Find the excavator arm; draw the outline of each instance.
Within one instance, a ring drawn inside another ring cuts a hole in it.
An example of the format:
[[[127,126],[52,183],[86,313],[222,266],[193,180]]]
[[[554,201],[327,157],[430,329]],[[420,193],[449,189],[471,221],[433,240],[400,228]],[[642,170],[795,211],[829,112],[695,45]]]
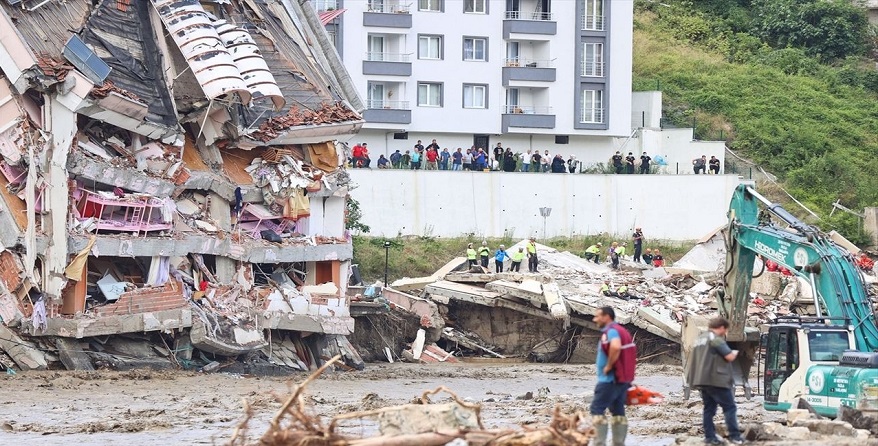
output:
[[[729,341],[743,341],[754,263],[757,255],[776,262],[810,283],[813,290],[818,316],[832,319],[838,323],[850,324],[859,351],[873,351],[878,350],[878,325],[860,273],[851,254],[833,242],[816,228],[800,221],[778,205],[771,202],[746,185],[738,185],[730,204],[728,228],[725,233],[727,253],[723,279],[724,289],[718,300],[720,313],[730,321]],[[772,224],[769,213],[787,225],[786,229]],[[764,207],[764,211],[759,211],[760,202]]]

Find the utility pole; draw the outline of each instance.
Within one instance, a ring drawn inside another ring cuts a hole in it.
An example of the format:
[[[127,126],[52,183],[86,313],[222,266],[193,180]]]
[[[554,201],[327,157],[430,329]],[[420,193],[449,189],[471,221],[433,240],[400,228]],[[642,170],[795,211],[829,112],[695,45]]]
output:
[[[545,242],[547,235],[547,219],[550,215],[552,209],[548,207],[541,207],[540,209],[539,207],[540,214],[543,218],[544,220],[543,231],[543,239]]]

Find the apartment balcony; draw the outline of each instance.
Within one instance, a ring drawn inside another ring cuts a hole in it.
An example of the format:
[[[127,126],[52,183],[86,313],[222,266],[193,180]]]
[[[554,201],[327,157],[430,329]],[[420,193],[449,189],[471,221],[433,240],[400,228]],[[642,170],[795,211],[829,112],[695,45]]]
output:
[[[367,6],[367,10],[363,15],[363,26],[398,28],[412,28],[412,16],[410,12],[410,6],[401,4],[383,1],[370,2]]]
[[[601,15],[583,14],[581,18],[581,31],[590,31],[601,32],[605,31],[605,18]]]
[[[412,72],[411,54],[376,52],[367,52],[365,60],[363,62],[363,75],[411,76]]]
[[[551,129],[555,127],[555,122],[556,118],[551,107],[544,106],[506,105],[501,119],[502,132],[506,133],[511,128],[528,128]]]
[[[364,112],[364,118],[367,122],[372,123],[407,124],[410,124],[412,119],[410,106],[408,101],[370,100],[366,104],[367,108]]]
[[[509,86],[510,81],[554,82],[556,79],[556,71],[553,60],[538,60],[519,58],[514,58],[505,60],[502,70],[502,81],[504,86]]]
[[[538,12],[506,11],[503,23],[503,34],[504,38],[509,38],[510,34],[552,35],[557,35],[557,24],[554,19],[552,13]]]
[[[605,63],[594,62],[590,61],[586,61],[582,63],[580,75],[584,77],[596,77],[600,78],[605,76],[604,67]]]

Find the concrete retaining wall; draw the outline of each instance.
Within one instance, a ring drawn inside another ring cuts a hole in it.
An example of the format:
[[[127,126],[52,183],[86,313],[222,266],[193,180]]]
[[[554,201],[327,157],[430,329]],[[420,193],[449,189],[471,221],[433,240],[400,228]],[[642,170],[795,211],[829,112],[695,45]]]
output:
[[[729,200],[740,178],[730,175],[597,175],[575,174],[380,170],[354,169],[349,172],[357,187],[350,194],[361,203],[364,223],[370,226],[373,236],[411,235],[456,236],[467,234],[489,237],[543,235],[543,222],[539,207],[552,207],[551,214],[546,221],[546,235],[550,237],[605,233],[624,234],[641,225],[646,237],[673,240],[689,240],[698,239],[725,223]]]

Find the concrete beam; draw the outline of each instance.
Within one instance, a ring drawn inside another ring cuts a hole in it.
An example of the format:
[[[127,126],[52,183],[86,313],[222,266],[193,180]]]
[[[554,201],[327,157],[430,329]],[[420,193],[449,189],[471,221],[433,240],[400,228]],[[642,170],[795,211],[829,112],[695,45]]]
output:
[[[4,197],[0,194],[0,250],[14,247],[20,243],[21,233],[14,217],[11,213],[13,209],[7,205]]]
[[[425,291],[435,300],[441,302],[441,299],[437,300],[436,297],[474,303],[485,306],[492,307],[499,306],[498,301],[503,300],[498,293],[478,287],[446,281],[439,281],[425,287]]]
[[[559,321],[547,311],[524,304],[513,302],[507,299],[497,299],[497,306],[510,309],[515,311],[545,319],[555,321]],[[589,318],[588,319],[571,315],[569,323],[598,331],[599,327]]]
[[[676,342],[680,340],[682,330],[681,324],[671,319],[669,315],[663,314],[649,307],[640,307],[637,312],[638,317],[654,325],[668,334],[675,338]],[[635,320],[635,325],[641,326],[636,322]]]
[[[69,370],[94,370],[93,364],[87,354],[83,351],[81,346],[78,342],[68,338],[58,337],[55,341],[59,353],[59,357],[63,365]]]
[[[30,320],[23,321],[22,327],[29,331],[32,336],[54,336],[72,338],[79,338],[95,336],[102,336],[126,333],[143,333],[153,331],[163,331],[191,327],[192,323],[192,311],[188,308],[181,308],[172,310],[126,315],[103,316],[96,318],[76,318],[72,319],[60,318],[48,318],[46,331],[35,331]]]
[[[6,352],[22,370],[43,370],[47,368],[48,364],[42,351],[30,343],[26,342],[15,333],[4,325],[0,324],[0,349]]]
[[[344,335],[349,335],[353,333],[355,322],[353,317],[318,316],[305,314],[299,314],[280,312],[270,312],[260,316],[259,327],[277,330],[283,330],[307,332]]]
[[[249,239],[242,243],[233,242],[229,237],[222,239],[213,236],[198,234],[179,238],[165,237],[135,237],[128,235],[99,235],[92,252],[98,256],[119,256],[123,257],[142,256],[183,256],[193,253],[222,256],[241,261],[253,263],[281,263],[307,261],[348,260],[352,258],[352,244],[294,245],[278,245],[255,239]],[[69,236],[67,244],[70,252],[78,252],[88,244],[89,235]],[[42,240],[42,247],[38,242],[38,248],[44,248],[47,240]]]
[[[172,181],[153,177],[132,168],[126,169],[117,167],[101,160],[93,159],[78,153],[68,159],[67,166],[68,173],[72,174],[75,179],[84,179],[136,192],[149,194],[162,198],[172,195],[177,187]]]

